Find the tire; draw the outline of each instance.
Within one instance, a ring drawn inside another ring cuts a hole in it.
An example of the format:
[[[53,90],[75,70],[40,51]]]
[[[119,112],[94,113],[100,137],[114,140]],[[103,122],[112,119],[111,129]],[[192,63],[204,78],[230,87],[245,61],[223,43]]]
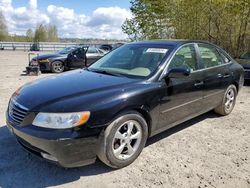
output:
[[[99,147],[97,155],[102,162],[109,166],[113,168],[122,168],[132,163],[140,154],[145,145],[146,141],[148,137],[148,129],[147,124],[145,120],[139,113],[133,111],[128,113],[127,113],[120,116],[112,122],[100,136],[99,141]]]
[[[64,63],[60,61],[55,61],[51,63],[51,71],[54,73],[60,73],[64,71],[65,69]]]
[[[236,101],[237,93],[237,89],[235,85],[230,85],[227,89],[225,93],[222,101],[220,105],[213,110],[218,114],[225,116],[231,113],[235,105]]]

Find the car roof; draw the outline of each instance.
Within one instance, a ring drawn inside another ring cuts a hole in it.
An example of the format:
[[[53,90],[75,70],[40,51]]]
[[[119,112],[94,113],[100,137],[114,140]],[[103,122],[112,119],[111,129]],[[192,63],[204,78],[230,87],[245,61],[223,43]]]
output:
[[[199,40],[193,40],[177,39],[172,39],[170,40],[152,40],[142,41],[130,43],[131,44],[149,44],[162,45],[166,45],[176,47],[180,46],[187,43],[203,43],[216,46],[216,45],[213,44],[207,41]]]

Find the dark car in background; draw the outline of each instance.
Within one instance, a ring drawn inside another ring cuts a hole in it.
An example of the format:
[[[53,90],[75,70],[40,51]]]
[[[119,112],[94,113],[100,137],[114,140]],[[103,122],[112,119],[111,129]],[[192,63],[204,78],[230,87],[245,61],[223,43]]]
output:
[[[51,71],[55,73],[60,73],[66,70],[86,67],[90,65],[100,58],[105,55],[106,52],[97,48],[93,47],[85,46],[70,46],[72,47],[67,47],[64,49],[56,53],[50,54],[39,55],[32,58],[32,59],[29,63],[29,65],[35,64],[38,62],[39,67],[42,72],[49,71]]]
[[[243,66],[245,73],[245,80],[250,80],[250,51],[248,52],[247,52],[242,55],[237,59],[236,59],[238,63],[239,63]]]
[[[126,43],[123,43],[119,42],[121,43],[108,44],[104,44],[99,47],[101,49],[108,52],[117,48],[125,44]]]
[[[244,83],[244,72],[242,67],[222,49],[212,44],[201,41],[194,41],[176,40],[174,41],[148,41],[126,44],[112,51],[87,68],[80,70],[76,70],[30,82],[17,90],[10,99],[6,115],[8,128],[14,134],[21,145],[30,152],[40,157],[59,164],[65,167],[77,167],[95,162],[97,156],[106,164],[114,168],[122,168],[132,163],[140,154],[148,138],[181,123],[211,110],[221,115],[227,115],[231,113],[235,105],[237,95]]]
[[[108,52],[112,50],[113,49],[112,45],[108,44],[104,44],[99,47],[99,48],[105,51],[109,51]]]
[[[40,45],[37,41],[36,43],[31,44],[30,49],[30,51],[40,51]]]

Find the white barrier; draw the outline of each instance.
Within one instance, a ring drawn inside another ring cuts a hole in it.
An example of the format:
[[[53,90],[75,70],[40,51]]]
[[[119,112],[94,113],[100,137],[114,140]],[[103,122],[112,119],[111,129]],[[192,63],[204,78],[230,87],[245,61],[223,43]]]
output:
[[[78,45],[85,45],[94,46],[96,47],[102,44],[109,44],[109,42],[105,43],[69,43],[51,42],[39,42],[39,45],[40,51],[57,51],[69,46]],[[31,46],[35,43],[29,42],[0,42],[0,50],[17,50],[30,51]]]

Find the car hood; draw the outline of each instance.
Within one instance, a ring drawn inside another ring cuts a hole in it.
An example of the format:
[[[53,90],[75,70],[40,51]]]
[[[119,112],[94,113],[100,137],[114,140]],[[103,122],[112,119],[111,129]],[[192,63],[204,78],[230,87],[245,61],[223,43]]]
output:
[[[121,77],[115,76],[96,73],[85,70],[77,70],[71,71],[54,76],[51,76],[28,83],[19,89],[13,94],[12,98],[17,102],[27,108],[31,111],[38,111],[46,106],[59,102],[64,101],[81,96],[91,96],[95,95],[96,99],[100,99],[101,95],[97,95],[101,92],[105,92],[116,89],[122,92],[122,87],[131,83],[135,82],[139,82],[138,80],[125,77]]]
[[[56,54],[45,54],[34,57],[33,59],[39,59],[37,60],[46,59],[51,59],[52,58],[63,57],[67,55],[58,54],[54,53]]]

